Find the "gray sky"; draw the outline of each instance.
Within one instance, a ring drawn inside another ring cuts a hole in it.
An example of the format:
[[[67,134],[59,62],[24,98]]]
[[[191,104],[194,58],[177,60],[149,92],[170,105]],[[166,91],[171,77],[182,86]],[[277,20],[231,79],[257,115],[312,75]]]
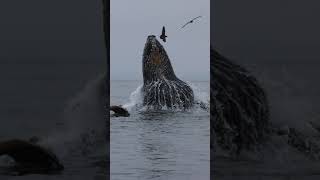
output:
[[[164,46],[170,58],[174,69],[177,76],[183,80],[209,80],[209,56],[210,34],[210,0],[163,0],[159,1],[151,0],[111,0],[111,63],[110,67],[112,80],[142,80],[142,55],[144,46],[147,36],[151,34],[159,36],[161,34],[162,26],[166,26],[166,31],[168,38],[166,43],[161,42]],[[180,29],[184,23],[199,15],[204,16],[183,29]]]
[[[299,0],[267,0],[263,1],[251,0],[243,0],[239,1],[227,0],[214,0],[211,11],[213,16],[212,23],[213,30],[212,35],[213,44],[220,52],[240,63],[253,64],[262,63],[275,64],[284,63],[307,64],[305,63],[319,64],[320,30],[319,18],[320,14],[319,8],[320,6],[320,1],[314,0],[307,1]]]
[[[97,76],[106,71],[106,63],[105,50],[102,27],[102,21],[101,0],[90,1],[86,0],[56,0],[52,1],[34,0],[21,0],[17,1],[7,0],[1,0],[0,5],[0,78],[1,83],[0,96],[1,101],[0,118],[3,122],[0,136],[9,134],[14,136],[27,137],[36,133],[40,130],[46,132],[56,125],[57,119],[61,118],[66,102],[83,89],[87,82],[97,78]],[[2,132],[8,129],[8,133]],[[24,134],[27,136],[22,136],[20,132]],[[34,130],[30,135],[31,129]]]

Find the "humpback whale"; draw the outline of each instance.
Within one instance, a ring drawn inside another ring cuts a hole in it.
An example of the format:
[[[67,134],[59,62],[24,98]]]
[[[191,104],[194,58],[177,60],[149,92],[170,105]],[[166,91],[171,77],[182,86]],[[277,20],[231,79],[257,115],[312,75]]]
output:
[[[149,108],[157,109],[161,109],[164,107],[171,109],[186,109],[192,107],[194,103],[194,96],[193,91],[189,85],[183,81],[178,78],[175,74],[169,58],[164,48],[153,34],[147,37],[143,53],[142,63],[143,73],[143,86],[142,90],[143,98],[143,105]]]
[[[219,145],[222,149],[239,154],[242,149],[254,150],[259,144],[263,143],[266,138],[269,131],[269,107],[266,94],[264,90],[255,77],[250,74],[247,70],[231,61],[225,57],[221,55],[211,47],[210,55],[211,59],[210,67],[211,71],[210,93],[212,126],[211,133],[215,144]]]

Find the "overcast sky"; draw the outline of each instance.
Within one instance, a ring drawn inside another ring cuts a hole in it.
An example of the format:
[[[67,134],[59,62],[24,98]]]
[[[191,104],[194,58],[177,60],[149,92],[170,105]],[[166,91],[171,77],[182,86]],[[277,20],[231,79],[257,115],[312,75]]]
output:
[[[212,25],[213,29],[212,34],[213,45],[223,54],[242,64],[263,63],[273,64],[286,63],[298,63],[302,64],[309,63],[320,63],[319,59],[320,35],[319,37],[320,28],[319,19],[320,13],[319,9],[320,5],[320,1],[314,0],[305,1],[301,0],[266,0],[262,1],[250,0],[232,1],[234,0],[214,0],[211,11],[213,16]]]
[[[144,46],[147,36],[152,34],[157,36],[159,41],[159,35],[161,34],[162,26],[166,26],[166,31],[168,38],[166,43],[161,42],[164,46],[170,58],[176,74],[181,80],[209,80],[209,56],[210,34],[210,0],[143,0],[111,0],[111,63],[110,67],[112,80],[142,80],[142,55]],[[183,29],[180,29],[183,24],[191,19],[200,15],[204,16]]]

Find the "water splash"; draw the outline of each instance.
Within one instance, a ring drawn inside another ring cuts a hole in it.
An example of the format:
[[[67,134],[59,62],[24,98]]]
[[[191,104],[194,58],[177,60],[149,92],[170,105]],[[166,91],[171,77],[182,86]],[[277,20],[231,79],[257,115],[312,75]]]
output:
[[[75,150],[84,151],[88,151],[96,149],[101,145],[100,141],[104,140],[107,129],[104,125],[106,121],[106,112],[104,107],[107,101],[105,88],[106,84],[106,76],[107,75],[103,74],[95,79],[90,81],[85,85],[83,89],[79,91],[76,95],[70,98],[66,103],[64,111],[61,115],[61,121],[59,126],[53,133],[48,135],[48,137],[41,137],[41,145],[48,147],[53,148],[56,153],[60,156],[68,156],[70,153],[70,149]]]
[[[149,105],[150,106],[144,106],[143,103],[143,85],[139,85],[130,95],[129,102],[125,104],[121,107],[123,107],[126,109],[131,113],[136,112],[143,112],[152,109],[156,109],[156,108]],[[194,110],[209,110],[210,99],[209,94],[203,91],[195,85],[191,83],[188,83],[193,91],[195,104],[191,111]],[[163,94],[165,93],[164,91],[160,91],[160,86],[164,84],[168,86],[168,90],[171,101],[172,103],[173,96],[172,98],[172,93],[178,93],[176,101],[181,101],[180,96],[180,92],[178,92],[176,84],[171,84],[169,85],[170,82],[165,81],[165,83],[156,82],[151,87],[150,85],[149,90],[155,91],[157,95]],[[166,104],[164,99],[159,98],[157,99],[161,102],[158,103],[161,104],[161,110],[166,111],[184,111],[184,109],[183,108],[172,105],[171,107],[176,107],[174,108],[169,108]],[[182,96],[186,96],[183,91],[182,93],[181,91]]]
[[[210,110],[210,97],[208,93],[203,91],[195,85],[189,82],[188,83],[192,89],[194,93],[194,98],[196,105],[197,108]]]
[[[130,96],[130,101],[122,106],[123,107],[129,111],[130,112],[137,110],[142,107],[143,101],[142,93],[142,89],[143,85],[139,85],[136,90],[131,93]]]

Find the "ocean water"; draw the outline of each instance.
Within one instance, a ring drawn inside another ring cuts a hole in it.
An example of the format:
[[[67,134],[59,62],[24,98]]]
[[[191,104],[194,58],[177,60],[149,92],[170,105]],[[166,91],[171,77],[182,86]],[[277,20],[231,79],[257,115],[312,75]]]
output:
[[[312,136],[318,139],[318,145],[320,141],[320,134],[310,127],[309,121],[320,122],[320,103],[319,94],[320,86],[316,82],[319,74],[318,67],[313,64],[294,63],[279,64],[281,63],[271,64],[267,64],[248,65],[248,68],[255,76],[266,91],[270,106],[270,120],[272,124],[278,127],[293,127],[308,136]],[[280,180],[298,180],[302,179],[309,180],[316,180],[320,179],[320,160],[310,158],[296,149],[287,145],[287,140],[285,136],[280,137],[274,136],[262,147],[261,151],[254,153],[250,152],[246,152],[236,159],[221,151],[215,152],[213,158],[212,176],[217,180],[265,180],[269,179]]]
[[[167,111],[155,112],[148,112],[133,108],[130,110],[131,117],[112,117],[110,124],[110,174],[112,180],[133,180],[138,179],[149,180],[159,180],[163,179],[168,180],[191,180],[198,179],[205,180],[210,178],[210,117],[209,112],[198,108],[185,112],[171,112]],[[138,87],[143,83],[140,81],[111,81],[111,90],[110,105],[124,105],[128,107],[139,101]],[[195,94],[198,98],[208,102],[209,94],[209,81],[205,82],[191,82],[194,89]]]
[[[60,161],[64,165],[65,170],[57,174],[31,174],[20,176],[15,176],[16,173],[8,168],[13,163],[9,158],[4,156],[0,157],[0,180],[12,179],[16,180],[44,180],[42,179],[54,180],[58,179],[73,180],[83,179],[90,180],[105,180],[108,172],[106,132],[106,120],[102,113],[103,108],[100,95],[96,92],[101,83],[105,83],[98,72],[94,73],[97,65],[79,64],[57,64],[2,64],[0,68],[2,75],[0,77],[3,87],[0,91],[1,100],[0,119],[1,117],[0,136],[0,141],[12,139],[18,139],[27,140],[33,136],[39,137],[41,146],[49,149],[56,154]],[[89,69],[92,69],[91,73],[87,73]]]

